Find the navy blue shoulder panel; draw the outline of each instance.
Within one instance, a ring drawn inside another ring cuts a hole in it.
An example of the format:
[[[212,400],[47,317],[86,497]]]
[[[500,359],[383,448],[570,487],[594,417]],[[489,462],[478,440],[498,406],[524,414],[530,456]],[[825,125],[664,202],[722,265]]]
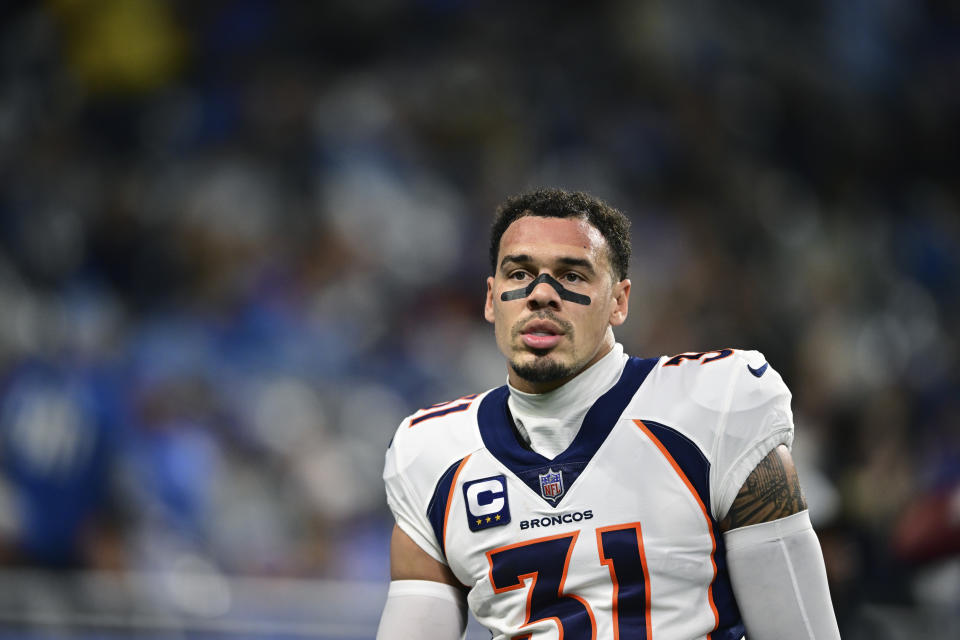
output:
[[[487,394],[478,408],[478,419],[481,436],[487,449],[515,475],[531,488],[536,494],[541,495],[539,475],[549,470],[562,471],[566,490],[572,485],[612,430],[622,413],[659,359],[630,358],[626,364],[618,382],[597,400],[587,413],[578,434],[568,448],[553,459],[549,459],[531,450],[520,440],[508,408],[509,388],[505,386],[496,389]],[[553,506],[563,501],[561,496]]]
[[[505,385],[490,391],[483,399],[478,408],[478,424],[485,447],[503,462],[500,452],[509,458],[514,448],[523,448],[521,443],[513,427],[507,403],[509,396],[509,387]]]
[[[717,574],[712,586],[712,594],[719,616],[719,627],[707,637],[711,640],[737,640],[743,636],[745,632],[729,578],[724,540],[718,523],[710,511],[710,464],[700,448],[680,432],[665,425],[644,419],[643,423],[667,450],[694,488],[708,513],[716,547],[714,558],[717,569]]]
[[[702,503],[707,509],[712,521],[714,517],[709,513],[710,505],[710,492],[709,481],[710,465],[707,458],[696,444],[677,430],[662,424],[644,419],[643,423],[666,449],[674,460],[679,466],[696,491]]]
[[[453,463],[443,474],[437,484],[427,510],[427,515],[442,552],[445,554],[444,526],[449,498],[451,494],[451,487],[457,471],[464,459],[460,459]]]

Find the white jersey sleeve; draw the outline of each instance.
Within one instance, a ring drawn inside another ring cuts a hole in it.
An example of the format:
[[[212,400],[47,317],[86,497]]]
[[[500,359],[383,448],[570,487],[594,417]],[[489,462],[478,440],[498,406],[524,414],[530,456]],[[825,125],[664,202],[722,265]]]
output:
[[[778,445],[792,446],[794,431],[792,414],[790,406],[791,394],[778,372],[769,366],[763,354],[757,351],[736,351],[728,366],[730,376],[713,446],[711,476],[711,507],[716,518],[721,521],[727,514],[744,482],[760,461]]]
[[[792,446],[793,424],[790,406],[791,395],[779,374],[767,363],[761,352],[732,349],[723,349],[709,352],[693,352],[662,358],[638,393],[634,413],[674,429],[693,442],[709,463],[709,509],[718,522],[725,517],[744,482],[759,462],[778,445]]]
[[[473,451],[481,446],[476,423],[476,411],[481,398],[474,395],[418,411],[404,420],[399,426],[386,453],[383,476],[388,504],[399,527],[420,547],[429,555],[440,562],[446,563],[443,540],[445,521],[441,507],[447,504],[450,495],[443,493],[451,487],[458,465]]]
[[[402,530],[420,547],[433,558],[441,562],[445,562],[442,552],[426,517],[429,496],[424,497],[406,480],[405,475],[410,460],[405,460],[400,450],[403,446],[397,441],[402,429],[409,429],[410,418],[406,418],[399,427],[398,431],[386,453],[383,477],[385,484],[388,505],[394,516],[398,527]]]

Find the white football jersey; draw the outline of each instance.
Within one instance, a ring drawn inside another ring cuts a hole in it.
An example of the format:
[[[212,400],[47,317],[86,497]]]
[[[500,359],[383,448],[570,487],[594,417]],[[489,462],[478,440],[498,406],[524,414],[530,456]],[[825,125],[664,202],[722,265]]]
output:
[[[728,576],[720,523],[750,472],[777,444],[792,444],[793,430],[789,389],[758,351],[723,350],[649,359],[629,358],[617,383],[592,405],[570,447],[551,460],[535,453],[517,436],[507,404],[507,386],[420,410],[401,423],[387,452],[384,476],[389,504],[400,527],[428,554],[445,564],[469,590],[468,603],[475,617],[498,639],[591,640],[598,638],[740,639],[744,632]]]

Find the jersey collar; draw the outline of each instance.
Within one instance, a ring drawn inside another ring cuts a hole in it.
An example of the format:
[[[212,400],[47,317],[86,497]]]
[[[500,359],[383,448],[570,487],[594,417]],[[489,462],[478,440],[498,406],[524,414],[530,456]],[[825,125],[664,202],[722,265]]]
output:
[[[633,357],[628,360],[617,383],[595,401],[585,415],[582,426],[570,446],[551,460],[529,449],[514,427],[508,406],[509,389],[506,385],[493,390],[484,397],[478,409],[478,421],[480,433],[485,446],[496,458],[539,495],[540,491],[538,475],[550,469],[557,471],[563,469],[568,490],[594,455],[611,431],[626,407],[659,358],[643,359]]]

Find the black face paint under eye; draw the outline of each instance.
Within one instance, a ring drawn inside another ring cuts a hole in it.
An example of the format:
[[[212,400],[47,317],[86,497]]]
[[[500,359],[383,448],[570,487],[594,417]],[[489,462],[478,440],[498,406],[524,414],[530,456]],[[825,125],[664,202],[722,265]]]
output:
[[[537,285],[545,282],[555,289],[558,294],[562,299],[579,304],[585,305],[589,305],[591,301],[590,297],[567,290],[561,283],[548,274],[544,273],[537,277],[525,287],[502,293],[501,300],[506,301],[521,299],[529,296]]]

